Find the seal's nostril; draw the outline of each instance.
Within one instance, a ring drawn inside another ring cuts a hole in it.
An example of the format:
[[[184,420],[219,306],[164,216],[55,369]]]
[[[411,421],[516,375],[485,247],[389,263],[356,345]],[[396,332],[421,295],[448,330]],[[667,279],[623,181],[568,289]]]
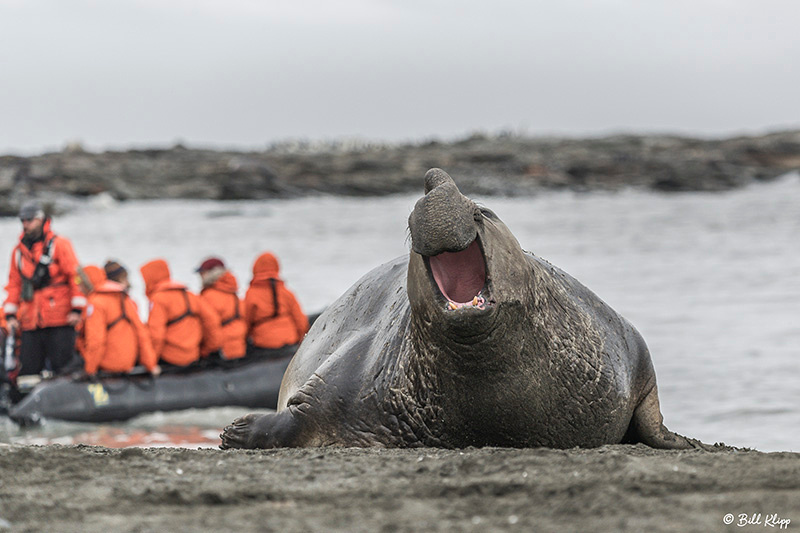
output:
[[[426,195],[431,191],[444,183],[451,182],[455,187],[455,184],[451,177],[444,171],[438,168],[432,168],[425,174],[425,193]]]
[[[413,251],[422,255],[431,256],[444,252],[456,252],[464,250],[476,237],[477,227],[474,214],[475,204],[470,200],[462,195],[452,179],[441,169],[431,169],[426,175],[426,189],[433,187],[427,194],[418,200],[409,218],[409,227]]]

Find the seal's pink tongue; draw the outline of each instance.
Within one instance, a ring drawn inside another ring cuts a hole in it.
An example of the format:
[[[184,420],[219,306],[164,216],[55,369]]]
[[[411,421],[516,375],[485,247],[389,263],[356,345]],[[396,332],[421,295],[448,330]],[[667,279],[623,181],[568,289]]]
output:
[[[467,303],[472,301],[484,287],[486,277],[484,260],[476,239],[465,250],[458,252],[444,252],[429,258],[430,266],[435,280],[441,292],[451,301],[458,303]]]

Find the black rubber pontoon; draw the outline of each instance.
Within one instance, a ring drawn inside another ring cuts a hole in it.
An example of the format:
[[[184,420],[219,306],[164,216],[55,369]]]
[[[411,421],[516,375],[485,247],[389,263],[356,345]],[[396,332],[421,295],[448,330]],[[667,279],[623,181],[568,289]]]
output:
[[[275,409],[282,377],[297,347],[289,346],[272,352],[270,357],[223,362],[217,365],[205,364],[205,368],[189,369],[175,373],[165,373],[155,378],[146,374],[142,375],[102,377],[93,380],[59,377],[41,382],[19,403],[10,407],[8,415],[12,420],[24,425],[34,424],[43,419],[54,419],[79,422],[98,422],[121,421],[149,412],[228,406]]]

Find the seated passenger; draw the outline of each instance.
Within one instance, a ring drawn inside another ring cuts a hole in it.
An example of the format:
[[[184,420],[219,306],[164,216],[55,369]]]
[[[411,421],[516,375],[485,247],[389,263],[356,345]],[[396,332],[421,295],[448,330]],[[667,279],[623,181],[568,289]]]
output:
[[[139,319],[137,307],[125,291],[123,285],[106,279],[105,272],[98,267],[89,265],[83,269],[90,285],[87,306],[84,311],[81,332],[81,340],[79,344],[84,361],[84,367],[87,375],[94,375],[99,370],[116,373],[129,372],[136,364],[138,360],[152,375],[158,375],[160,371],[147,328]]]
[[[273,349],[300,342],[309,329],[309,322],[293,293],[285,287],[284,282],[279,277],[279,263],[272,253],[265,253],[258,257],[253,266],[253,277],[245,298],[245,317],[248,329],[248,349],[255,353],[264,349]]]
[[[168,265],[164,260],[156,259],[145,264],[140,268],[145,284],[145,290],[150,303],[150,313],[147,322],[154,349],[160,361],[177,366],[186,366],[220,349],[222,345],[220,319],[216,312],[196,295],[188,291],[185,286],[171,280]]]
[[[243,303],[237,296],[238,283],[236,279],[219,258],[213,257],[204,261],[196,271],[201,275],[203,287],[199,296],[216,311],[220,318],[223,338],[222,354],[225,359],[237,359],[243,357],[246,352],[246,342],[247,326],[244,319],[244,310]]]

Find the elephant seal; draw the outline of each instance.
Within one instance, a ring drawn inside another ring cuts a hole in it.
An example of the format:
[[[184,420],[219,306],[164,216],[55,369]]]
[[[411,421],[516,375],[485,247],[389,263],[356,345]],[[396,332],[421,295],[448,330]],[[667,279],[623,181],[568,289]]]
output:
[[[411,249],[409,257],[401,257],[370,272],[320,316],[295,355],[283,379],[276,413],[244,416],[223,429],[222,449],[312,446],[456,447],[479,446],[526,447],[593,447],[611,443],[640,442],[656,448],[691,448],[694,441],[669,431],[662,423],[654,369],[644,340],[632,326],[577,280],[540,258],[522,250],[515,237],[493,212],[463,196],[450,176],[438,168],[425,175],[425,195],[417,203],[409,219]]]

